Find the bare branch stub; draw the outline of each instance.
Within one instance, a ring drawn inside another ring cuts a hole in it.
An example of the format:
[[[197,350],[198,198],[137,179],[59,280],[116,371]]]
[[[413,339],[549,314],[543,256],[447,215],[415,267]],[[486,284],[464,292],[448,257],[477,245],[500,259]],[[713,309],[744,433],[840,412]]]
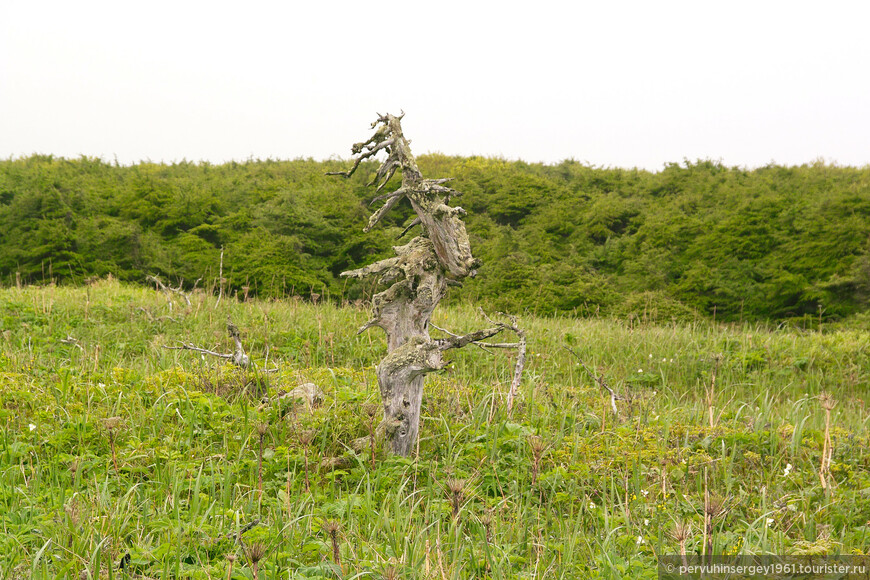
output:
[[[235,345],[234,351],[232,355],[232,360],[234,364],[245,369],[249,366],[250,362],[249,356],[245,352],[242,344],[239,330],[228,315],[227,320],[227,329],[230,336],[233,340]]]
[[[500,312],[496,314],[506,317],[509,323],[497,323],[490,319],[482,309],[478,309],[484,318],[491,323],[498,324],[514,333],[518,339],[518,343],[500,344],[493,344],[485,345],[491,348],[517,348],[517,360],[515,365],[514,374],[508,396],[507,405],[508,416],[511,416],[515,399],[518,395],[523,373],[525,361],[527,344],[526,332],[518,326],[517,316]]]
[[[432,340],[427,332],[432,312],[446,292],[448,285],[459,285],[462,279],[473,275],[480,262],[472,256],[461,208],[448,206],[450,199],[460,193],[445,185],[450,179],[424,179],[401,128],[402,116],[380,115],[372,125],[375,132],[368,140],[354,145],[352,151],[356,157],[349,171],[330,173],[350,178],[363,162],[382,151],[387,154],[370,183],[379,193],[396,173],[401,173],[401,187],[389,193],[376,196],[372,203],[383,202],[370,218],[363,231],[370,231],[401,199],[408,199],[417,216],[410,227],[422,224],[422,233],[403,245],[394,247],[395,256],[359,269],[342,273],[346,277],[378,276],[381,284],[388,287],[373,297],[372,317],[359,331],[378,326],[387,334],[388,355],[378,367],[378,378],[384,406],[384,418],[392,453],[409,455],[417,439],[424,375],[442,367],[441,353],[448,348],[458,348],[501,331],[501,326],[460,337]]]

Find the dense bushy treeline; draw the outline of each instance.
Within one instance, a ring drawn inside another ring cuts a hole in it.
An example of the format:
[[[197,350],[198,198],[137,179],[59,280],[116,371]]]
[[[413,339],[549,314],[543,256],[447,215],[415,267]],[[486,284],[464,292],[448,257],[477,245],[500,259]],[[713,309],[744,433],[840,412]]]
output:
[[[425,176],[457,178],[452,186],[461,191],[474,251],[485,265],[463,294],[514,312],[641,313],[665,318],[715,313],[722,319],[778,319],[809,315],[836,318],[867,309],[870,288],[870,168],[841,168],[820,163],[796,167],[766,166],[752,171],[709,162],[670,164],[661,172],[596,168],[569,160],[555,165],[429,155],[418,158]],[[123,280],[144,281],[147,274],[214,287],[222,246],[228,287],[265,296],[324,294],[354,299],[371,289],[338,278],[338,273],[386,256],[411,215],[410,207],[389,213],[382,226],[367,234],[361,233],[370,213],[364,183],[376,165],[365,167],[350,181],[323,175],[346,167],[341,161],[254,161],[218,165],[184,162],[171,165],[143,163],[127,167],[87,158],[73,160],[42,156],[0,161],[0,274],[8,285],[19,271],[23,281],[74,280],[111,274]]]

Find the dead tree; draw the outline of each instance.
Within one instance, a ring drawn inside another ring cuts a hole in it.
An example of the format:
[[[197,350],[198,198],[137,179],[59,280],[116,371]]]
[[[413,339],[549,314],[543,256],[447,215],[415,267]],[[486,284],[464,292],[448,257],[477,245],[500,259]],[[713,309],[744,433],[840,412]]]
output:
[[[363,161],[383,151],[387,155],[370,183],[379,193],[398,170],[401,175],[401,186],[394,191],[377,196],[372,202],[385,202],[373,214],[364,230],[369,232],[402,198],[409,201],[423,229],[422,233],[403,246],[394,246],[395,256],[356,270],[343,272],[342,276],[358,278],[375,275],[386,288],[373,297],[371,318],[359,331],[375,326],[386,332],[388,353],[376,369],[383,404],[385,433],[392,453],[409,456],[418,438],[424,374],[444,368],[443,351],[488,338],[503,329],[499,326],[464,335],[432,341],[428,331],[431,314],[446,292],[448,285],[461,285],[462,279],[475,275],[480,261],[472,256],[468,237],[462,217],[466,212],[461,208],[448,205],[451,198],[460,194],[446,185],[451,179],[424,179],[402,131],[401,116],[379,115],[372,127],[376,132],[366,141],[353,145],[354,163],[348,171],[329,173],[350,178]]]
[[[242,344],[239,330],[229,317],[227,319],[227,330],[235,345],[234,352],[225,354],[198,347],[192,344],[181,342],[179,346],[170,346],[164,345],[163,348],[173,350],[189,350],[216,357],[229,360],[235,365],[241,368],[245,369],[249,367],[251,362],[249,357],[245,352]]]

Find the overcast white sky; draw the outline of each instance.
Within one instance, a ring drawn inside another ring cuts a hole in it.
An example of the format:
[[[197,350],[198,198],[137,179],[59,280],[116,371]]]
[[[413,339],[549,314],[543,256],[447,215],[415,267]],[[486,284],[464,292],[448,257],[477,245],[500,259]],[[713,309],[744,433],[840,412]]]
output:
[[[0,5],[0,158],[46,153],[70,157],[95,156],[122,162],[182,160],[219,162],[251,158],[349,157],[351,143],[365,139],[376,113],[406,111],[404,127],[416,153],[474,154],[550,162],[571,158],[597,165],[661,169],[665,162],[710,158],[729,165],[800,164],[821,158],[844,165],[870,165],[870,1],[561,1],[509,2],[283,1],[73,1],[1,0]]]

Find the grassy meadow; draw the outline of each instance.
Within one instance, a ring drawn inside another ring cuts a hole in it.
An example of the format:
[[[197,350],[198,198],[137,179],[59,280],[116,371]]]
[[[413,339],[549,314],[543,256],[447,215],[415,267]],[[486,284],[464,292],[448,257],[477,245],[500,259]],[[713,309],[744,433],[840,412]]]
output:
[[[511,351],[488,352],[473,346],[452,354],[452,366],[427,380],[418,453],[410,459],[385,456],[381,449],[353,444],[375,429],[380,411],[375,366],[386,351],[382,332],[355,333],[368,317],[365,307],[296,300],[246,301],[194,292],[190,302],[149,289],[102,280],[83,287],[27,286],[0,291],[0,578],[261,578],[655,578],[657,554],[768,554],[866,554],[870,549],[870,332],[830,327],[807,331],[798,328],[614,319],[519,316],[529,336],[529,354],[518,404],[509,418],[504,407],[513,369]],[[222,353],[233,351],[225,326],[230,315],[256,367],[244,372],[215,357],[162,348],[184,341]],[[432,322],[457,333],[488,326],[472,306],[457,305],[438,309]],[[623,396],[615,417],[608,397],[563,346],[569,346]],[[276,395],[311,381],[324,393],[318,404]]]

